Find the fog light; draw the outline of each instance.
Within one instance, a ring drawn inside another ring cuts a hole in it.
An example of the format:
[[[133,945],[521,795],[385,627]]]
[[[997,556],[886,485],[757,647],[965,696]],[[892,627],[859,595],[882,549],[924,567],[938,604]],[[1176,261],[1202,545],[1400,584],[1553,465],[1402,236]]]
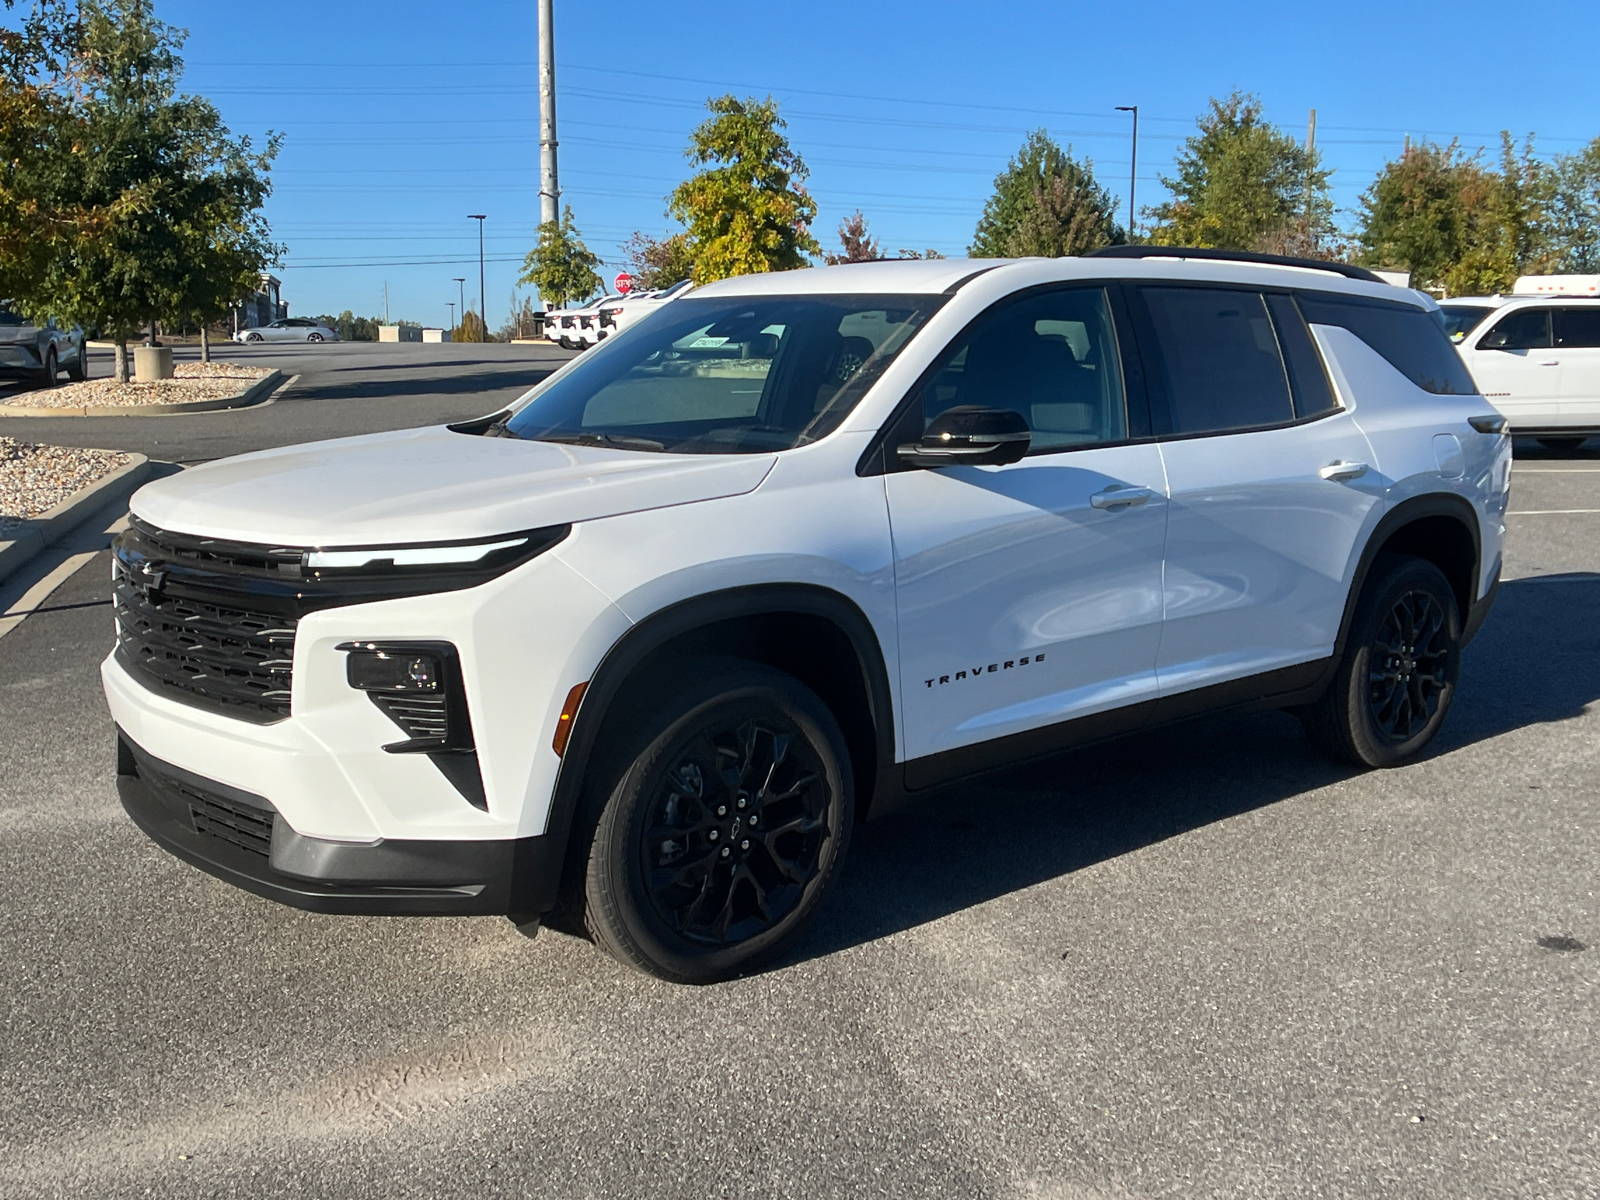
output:
[[[352,649],[347,659],[347,681],[353,689],[377,693],[429,693],[439,691],[442,679],[442,664],[436,655],[421,653],[405,653],[375,649]]]

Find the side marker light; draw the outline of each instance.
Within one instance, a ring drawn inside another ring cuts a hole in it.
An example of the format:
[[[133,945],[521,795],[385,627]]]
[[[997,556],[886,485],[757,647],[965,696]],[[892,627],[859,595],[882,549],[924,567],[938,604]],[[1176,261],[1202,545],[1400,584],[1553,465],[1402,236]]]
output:
[[[585,681],[574,686],[568,693],[553,736],[552,746],[558,757],[563,756],[570,736],[574,718],[589,682]]]

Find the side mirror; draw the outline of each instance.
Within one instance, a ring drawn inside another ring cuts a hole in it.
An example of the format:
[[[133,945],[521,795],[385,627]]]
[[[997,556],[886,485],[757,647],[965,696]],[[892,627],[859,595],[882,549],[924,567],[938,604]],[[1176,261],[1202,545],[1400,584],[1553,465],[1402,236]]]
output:
[[[1016,462],[1025,457],[1031,442],[1031,432],[1025,419],[1017,411],[976,406],[957,406],[942,413],[931,423],[920,442],[903,444],[896,449],[899,460],[909,466],[933,468],[956,465],[1004,465]]]

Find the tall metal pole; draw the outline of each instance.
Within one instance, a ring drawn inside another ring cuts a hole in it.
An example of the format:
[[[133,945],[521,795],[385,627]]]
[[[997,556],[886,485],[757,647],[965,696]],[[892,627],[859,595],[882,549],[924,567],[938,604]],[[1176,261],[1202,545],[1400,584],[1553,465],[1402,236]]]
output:
[[[453,330],[456,328],[455,316],[455,302],[446,302],[450,311],[450,323],[449,328]]]
[[[1138,105],[1132,106],[1116,106],[1116,111],[1130,112],[1132,116],[1132,151],[1130,171],[1129,220],[1128,230],[1130,243],[1137,235],[1135,213],[1135,199],[1137,160]]]
[[[1305,199],[1307,239],[1310,243],[1314,235],[1314,227],[1312,205],[1312,184],[1315,160],[1316,111],[1313,107],[1310,111],[1307,146],[1307,175],[1305,183]]]
[[[540,200],[541,224],[558,221],[560,217],[557,150],[553,0],[538,0],[539,115],[540,123]]]
[[[464,289],[465,277],[452,277],[452,281],[457,282],[459,294],[461,317],[463,328],[465,324],[465,317],[467,310],[464,298]]]
[[[488,339],[488,326],[486,312],[486,296],[484,286],[484,222],[487,216],[483,214],[469,214],[469,219],[476,219],[480,224],[480,318],[483,323],[483,335],[486,342]]]

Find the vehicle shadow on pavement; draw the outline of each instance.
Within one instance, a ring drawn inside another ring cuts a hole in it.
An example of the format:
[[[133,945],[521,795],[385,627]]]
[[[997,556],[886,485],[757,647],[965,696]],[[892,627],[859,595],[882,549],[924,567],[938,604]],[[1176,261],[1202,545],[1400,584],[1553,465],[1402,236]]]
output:
[[[456,374],[419,374],[415,376],[384,373],[383,377],[374,379],[372,369],[342,368],[318,374],[316,383],[296,385],[290,397],[293,401],[393,398],[416,395],[449,395],[496,392],[512,389],[526,390],[549,376],[562,364],[557,362],[512,369],[487,370]],[[421,371],[431,366],[453,368],[461,364],[407,363],[405,371]],[[347,369],[363,378],[346,381],[331,379],[338,371]]]
[[[1133,736],[925,793],[858,827],[839,890],[790,962],[823,956],[909,929],[1225,819],[1347,779],[1359,772],[1321,759],[1289,714],[1267,712],[1215,717]],[[1527,726],[1572,719],[1600,697],[1600,573],[1507,581],[1484,628],[1464,656],[1460,685],[1450,718],[1428,756],[1441,755]],[[1560,654],[1546,649],[1559,629]]]

